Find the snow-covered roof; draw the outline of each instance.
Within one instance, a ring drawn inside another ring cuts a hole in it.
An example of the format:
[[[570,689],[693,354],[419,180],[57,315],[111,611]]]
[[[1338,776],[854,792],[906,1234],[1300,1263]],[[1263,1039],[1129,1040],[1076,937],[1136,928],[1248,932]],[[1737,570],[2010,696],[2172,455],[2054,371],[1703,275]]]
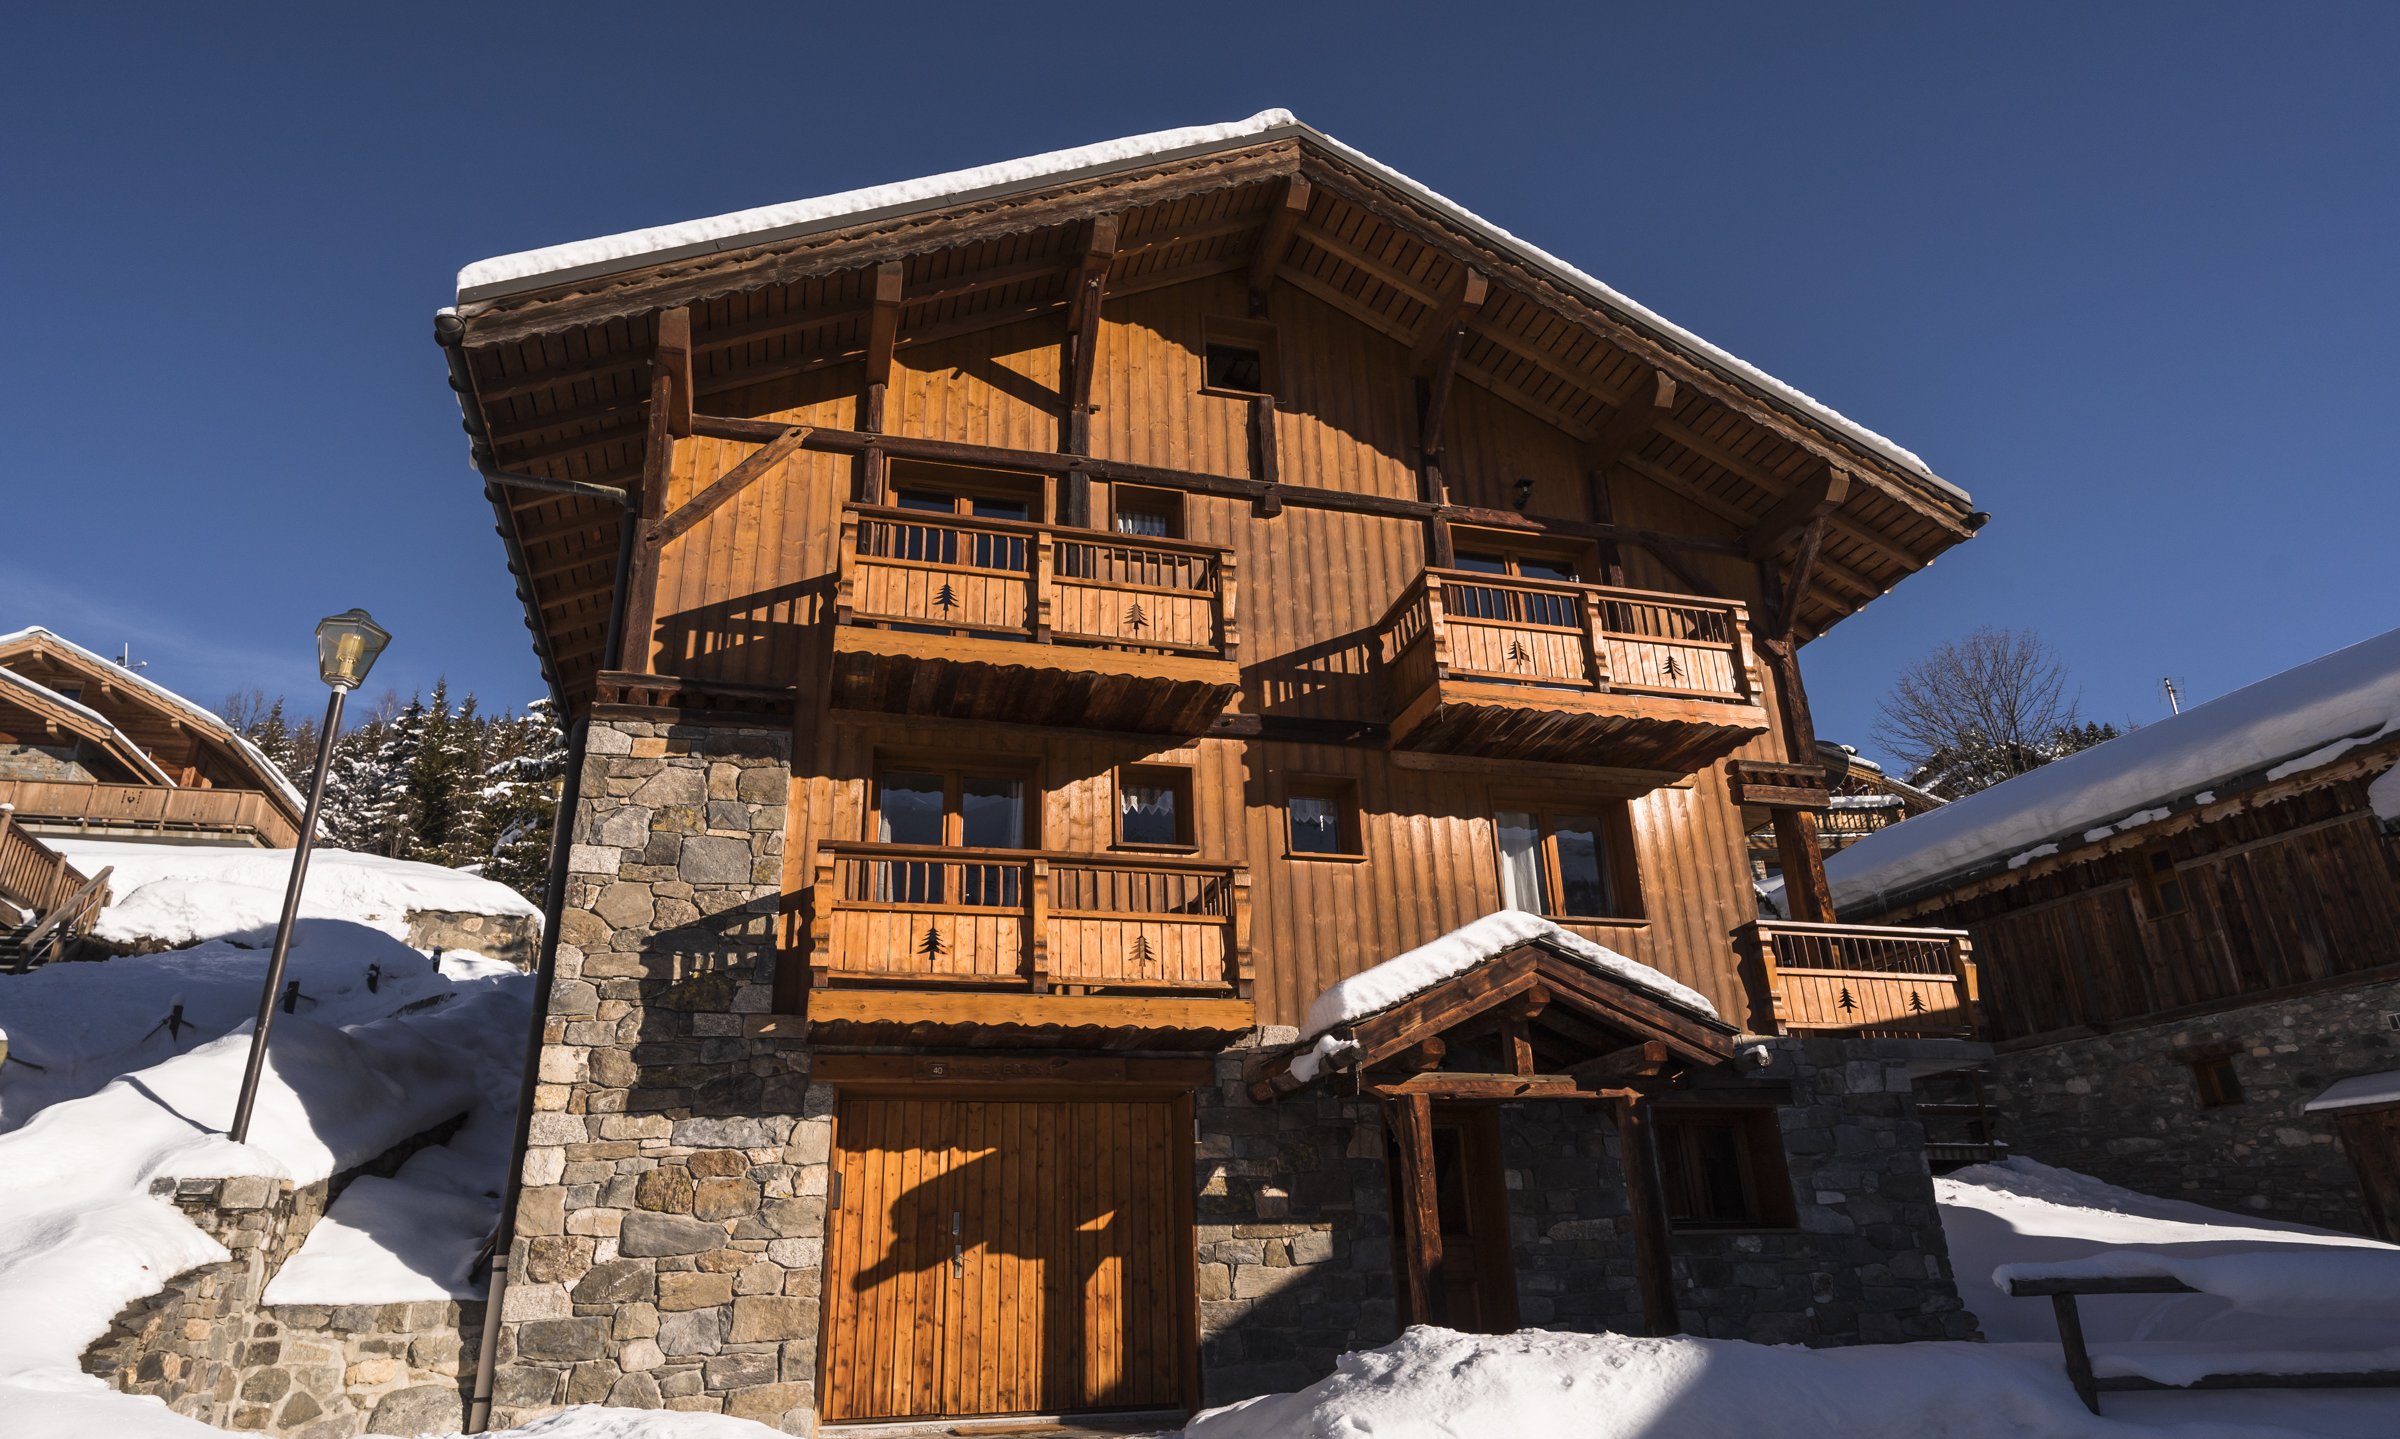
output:
[[[2068,849],[2166,818],[2186,799],[2202,803],[2250,782],[2276,781],[2323,766],[2360,747],[2400,733],[2400,628],[2286,671],[1860,839],[1825,861],[1837,908],[1870,901],[1893,902],[2045,848]]]
[[[1301,1028],[1303,1040],[1381,1012],[1518,946],[1531,942],[1707,1019],[1717,1020],[1718,1014],[1710,1000],[1659,971],[1609,949],[1535,914],[1502,909],[1332,985],[1314,999]]]
[[[305,796],[279,767],[214,712],[42,626],[31,626],[0,636],[0,655],[24,642],[33,641],[75,659],[84,666],[106,676],[110,683],[139,691],[178,713],[183,719],[238,750],[269,784],[288,802],[296,814],[305,808]]]
[[[458,275],[458,303],[462,310],[520,293],[678,259],[793,239],[824,229],[885,219],[931,208],[982,201],[1045,184],[1091,178],[1221,150],[1287,138],[1305,140],[1374,176],[1594,304],[1652,333],[1730,379],[1798,412],[1899,467],[1914,480],[1964,506],[1968,494],[1935,475],[1918,455],[1684,329],[1579,269],[1280,109],[1267,109],[1238,122],[1164,130],[914,179],[502,255],[469,264]]]
[[[2400,1070],[2347,1077],[2336,1082],[2304,1105],[2304,1112],[2320,1112],[2388,1105],[2400,1105]]]
[[[63,708],[84,720],[104,739],[113,746],[119,757],[134,765],[150,778],[161,784],[172,785],[173,781],[142,749],[105,717],[76,700],[0,665],[0,687],[16,691],[30,700]]]

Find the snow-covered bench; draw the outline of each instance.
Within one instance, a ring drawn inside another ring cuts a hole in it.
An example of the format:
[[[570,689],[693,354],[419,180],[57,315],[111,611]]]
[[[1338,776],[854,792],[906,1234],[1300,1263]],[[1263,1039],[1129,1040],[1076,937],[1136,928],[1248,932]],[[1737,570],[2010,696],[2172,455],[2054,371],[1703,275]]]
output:
[[[2004,1265],[1993,1275],[1996,1285],[2013,1297],[2048,1297],[2052,1303],[2068,1378],[2084,1405],[2097,1416],[2100,1393],[2251,1388],[2400,1388],[2400,1368],[2389,1367],[2391,1353],[2370,1351],[2360,1354],[2361,1368],[2300,1367],[2340,1357],[2324,1354],[2222,1355],[2198,1350],[2159,1356],[2165,1363],[2132,1363],[2126,1355],[2112,1355],[2112,1367],[2152,1371],[2097,1374],[2083,1331],[2077,1296],[2214,1293],[2239,1299],[2225,1289],[2256,1291],[2254,1285],[2194,1285],[2169,1269],[2208,1264],[2207,1259],[2172,1265],[2154,1255],[2105,1253],[2087,1260]],[[2326,1294],[2327,1307],[2340,1307],[2343,1294]],[[2217,1368],[2216,1360],[2250,1365],[2244,1368]]]

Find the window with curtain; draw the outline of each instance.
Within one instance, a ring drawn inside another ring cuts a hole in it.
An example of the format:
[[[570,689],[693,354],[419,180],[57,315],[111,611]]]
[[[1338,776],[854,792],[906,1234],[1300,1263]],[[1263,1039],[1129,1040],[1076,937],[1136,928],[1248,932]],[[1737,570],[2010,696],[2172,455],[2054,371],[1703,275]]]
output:
[[[1024,779],[1018,776],[931,769],[891,769],[876,776],[874,830],[877,841],[890,844],[1000,850],[1029,848]],[[876,898],[890,902],[938,904],[1012,905],[1019,902],[1022,880],[1019,865],[955,859],[898,858],[876,861],[871,884]]]
[[[1630,869],[1630,838],[1621,813],[1605,814],[1527,809],[1497,811],[1494,818],[1504,901],[1509,907],[1546,915],[1574,918],[1639,918],[1639,893]]]
[[[1355,789],[1345,781],[1293,781],[1287,792],[1288,851],[1295,855],[1355,856],[1362,853]]]
[[[1164,767],[1138,767],[1120,771],[1118,787],[1118,843],[1130,845],[1186,846],[1192,843],[1191,785],[1190,770]]]

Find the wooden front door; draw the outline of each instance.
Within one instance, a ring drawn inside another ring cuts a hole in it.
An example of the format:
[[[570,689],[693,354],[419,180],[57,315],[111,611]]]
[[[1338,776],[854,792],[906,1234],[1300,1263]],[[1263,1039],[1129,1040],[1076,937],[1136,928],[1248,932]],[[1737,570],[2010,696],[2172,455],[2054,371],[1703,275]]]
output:
[[[1407,1316],[1410,1322],[1432,1322],[1465,1332],[1510,1333],[1518,1327],[1514,1266],[1508,1231],[1507,1193],[1500,1155],[1496,1112],[1487,1106],[1440,1106],[1432,1110],[1433,1193],[1439,1222],[1441,1259],[1435,1286],[1441,1307],[1437,1314]],[[1398,1202],[1400,1186],[1395,1183],[1395,1233],[1408,1243],[1415,1221],[1406,1204]],[[1395,1144],[1390,1155],[1395,1177],[1404,1159]]]
[[[835,1179],[840,1187],[828,1240],[821,1391],[824,1419],[842,1420],[1176,1407],[1182,1402],[1191,1267],[1189,1127],[1175,1101],[1073,1102],[846,1095],[837,1112]]]

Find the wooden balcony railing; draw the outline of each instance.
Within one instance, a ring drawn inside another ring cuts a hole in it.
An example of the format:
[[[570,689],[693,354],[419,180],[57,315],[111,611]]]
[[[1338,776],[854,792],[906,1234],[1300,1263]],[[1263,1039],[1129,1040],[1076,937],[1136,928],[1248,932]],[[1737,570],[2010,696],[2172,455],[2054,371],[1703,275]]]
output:
[[[14,805],[21,820],[66,824],[97,831],[138,829],[159,832],[244,832],[254,834],[270,848],[296,845],[298,829],[294,820],[261,791],[49,781],[0,780],[0,804]]]
[[[839,623],[885,623],[971,636],[1227,660],[1236,657],[1235,566],[1231,552],[1220,547],[1029,523],[944,516],[918,511],[854,504],[844,508],[835,614]]]
[[[810,979],[813,986],[860,982],[1065,992],[1128,991],[1249,996],[1252,977],[1248,933],[1247,872],[1240,867],[1081,854],[939,848],[866,843],[820,844],[809,908]]]
[[[1974,1037],[1980,1030],[1978,981],[1965,931],[1761,920],[1744,927],[1744,942],[1759,957],[1777,1026],[1782,1032],[1925,1037]]]
[[[1750,645],[1746,608],[1738,602],[1611,587],[1524,579],[1452,570],[1427,570],[1402,596],[1383,621],[1384,652],[1400,694],[1415,694],[1438,678],[1757,704],[1761,681]]]

